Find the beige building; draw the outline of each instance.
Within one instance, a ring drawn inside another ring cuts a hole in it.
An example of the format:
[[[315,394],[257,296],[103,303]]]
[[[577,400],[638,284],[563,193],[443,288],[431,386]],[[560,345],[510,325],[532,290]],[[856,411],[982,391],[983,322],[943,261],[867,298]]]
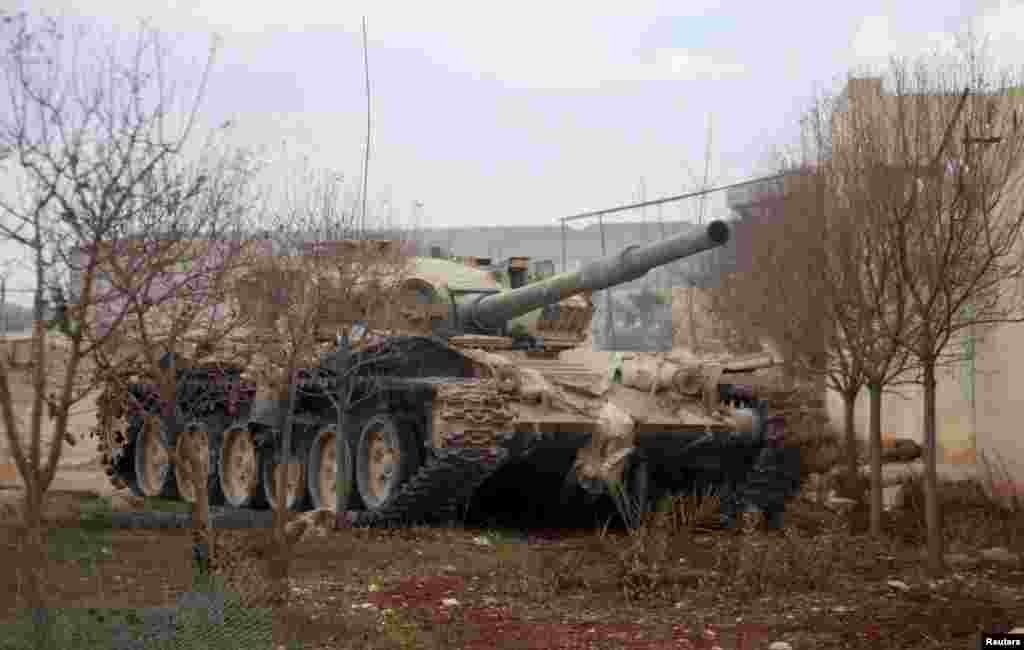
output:
[[[1004,461],[1015,477],[1019,493],[1024,494],[1024,427],[1020,420],[1024,409],[1024,393],[1018,393],[1014,387],[1024,386],[1024,324],[1004,324],[989,327],[986,331],[967,331],[951,345],[959,346],[962,360],[939,370],[937,393],[937,436],[940,449],[940,463],[977,467],[981,455]],[[953,95],[895,97],[884,92],[879,79],[850,80],[844,95],[847,106],[859,102],[879,107],[883,111],[894,111],[902,100],[912,114],[924,107],[944,117],[951,116],[960,98]],[[909,385],[895,388],[883,401],[883,435],[921,440],[923,435],[923,403],[921,386]],[[971,97],[964,111],[976,116],[991,113],[994,122],[1004,126],[1024,116],[1020,94]],[[856,413],[856,429],[863,435],[867,432],[868,400],[866,391],[859,397]],[[829,395],[829,412],[835,422],[841,422],[843,415],[842,401],[838,395]],[[833,125],[833,137],[840,137],[844,115],[841,111]],[[1022,188],[1017,184],[1009,200],[1020,199]],[[962,129],[957,128],[956,143],[963,142]],[[957,164],[960,153],[954,153],[954,158],[942,162]]]

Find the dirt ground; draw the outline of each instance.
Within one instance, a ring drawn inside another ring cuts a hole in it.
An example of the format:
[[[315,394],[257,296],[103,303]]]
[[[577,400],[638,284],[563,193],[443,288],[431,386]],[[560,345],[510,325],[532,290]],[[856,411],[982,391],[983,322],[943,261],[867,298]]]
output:
[[[791,510],[786,534],[761,532],[750,526],[740,533],[680,531],[652,527],[634,536],[624,531],[566,530],[505,531],[439,527],[398,530],[341,529],[303,541],[294,550],[288,602],[273,608],[273,639],[289,648],[405,648],[692,649],[755,650],[783,640],[795,648],[974,648],[980,633],[1024,623],[1024,567],[981,561],[969,567],[957,567],[941,580],[933,581],[923,572],[919,539],[900,522],[887,521],[889,528],[906,532],[884,542],[873,542],[848,527],[858,525],[814,505],[796,502]],[[55,558],[50,567],[48,601],[66,608],[133,608],[174,604],[176,595],[189,589],[191,543],[187,531],[107,531],[101,543],[108,549],[89,572],[75,556]],[[238,558],[224,572],[231,589],[243,595],[259,589],[262,563],[255,551],[266,538],[266,531],[222,531],[218,541],[224,557]],[[0,620],[11,620],[19,605],[18,550],[13,528],[2,527],[4,561],[0,563],[0,591],[8,595],[0,610]],[[55,491],[49,508],[51,525],[57,530],[73,527],[76,493]]]

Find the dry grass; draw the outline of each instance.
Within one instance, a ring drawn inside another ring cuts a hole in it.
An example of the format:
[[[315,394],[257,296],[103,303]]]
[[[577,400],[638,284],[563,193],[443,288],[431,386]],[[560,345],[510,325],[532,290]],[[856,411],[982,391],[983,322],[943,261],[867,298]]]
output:
[[[1024,496],[1018,494],[1000,495],[1000,487],[1013,483],[1014,478],[1006,469],[1006,464],[983,457],[978,477],[972,480],[953,482],[940,481],[939,496],[944,528],[944,541],[947,548],[956,550],[983,547],[1003,547],[1018,553],[1024,552]],[[891,530],[905,542],[913,544],[923,543],[925,537],[924,490],[922,476],[909,474],[901,483],[905,502],[902,507],[888,517]]]

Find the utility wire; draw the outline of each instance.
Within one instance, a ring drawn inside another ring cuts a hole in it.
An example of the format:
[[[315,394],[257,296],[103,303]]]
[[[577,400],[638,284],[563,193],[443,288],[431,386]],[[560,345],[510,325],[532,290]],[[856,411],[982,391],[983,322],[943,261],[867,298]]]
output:
[[[708,194],[744,186],[767,182],[780,179],[792,174],[794,172],[785,172],[777,174],[753,179],[722,186],[700,190],[683,194],[657,199],[601,210],[592,211],[559,218],[561,222],[566,222],[641,208],[648,206],[657,205],[688,198],[703,196]]]

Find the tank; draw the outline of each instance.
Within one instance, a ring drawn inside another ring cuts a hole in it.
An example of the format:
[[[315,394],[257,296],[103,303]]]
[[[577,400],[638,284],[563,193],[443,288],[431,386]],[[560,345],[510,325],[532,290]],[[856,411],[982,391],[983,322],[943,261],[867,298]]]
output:
[[[634,526],[660,495],[714,488],[721,497],[723,523],[731,526],[744,506],[762,509],[773,526],[780,525],[786,497],[792,490],[791,463],[780,462],[785,434],[785,418],[771,415],[756,394],[732,383],[722,364],[699,362],[645,370],[628,364],[616,369],[586,347],[593,310],[591,293],[640,278],[652,269],[726,244],[729,225],[716,220],[704,228],[645,246],[634,246],[580,268],[527,282],[528,259],[516,257],[499,266],[487,260],[414,259],[401,287],[414,301],[402,325],[380,333],[368,322],[356,323],[326,347],[317,362],[299,373],[288,396],[274,396],[245,381],[244,368],[218,374],[182,361],[178,367],[206,404],[182,436],[202,435],[211,457],[210,500],[244,508],[267,508],[280,481],[289,510],[340,509],[355,526],[521,515],[532,521],[568,522],[572,515],[590,516],[606,508]],[[106,411],[124,417],[116,447],[107,454],[111,479],[143,495],[180,496],[172,469],[154,442],[151,424],[159,407],[150,387],[135,384],[134,412],[122,407],[123,398],[111,398]],[[274,470],[282,458],[291,461],[292,474],[286,477]]]

